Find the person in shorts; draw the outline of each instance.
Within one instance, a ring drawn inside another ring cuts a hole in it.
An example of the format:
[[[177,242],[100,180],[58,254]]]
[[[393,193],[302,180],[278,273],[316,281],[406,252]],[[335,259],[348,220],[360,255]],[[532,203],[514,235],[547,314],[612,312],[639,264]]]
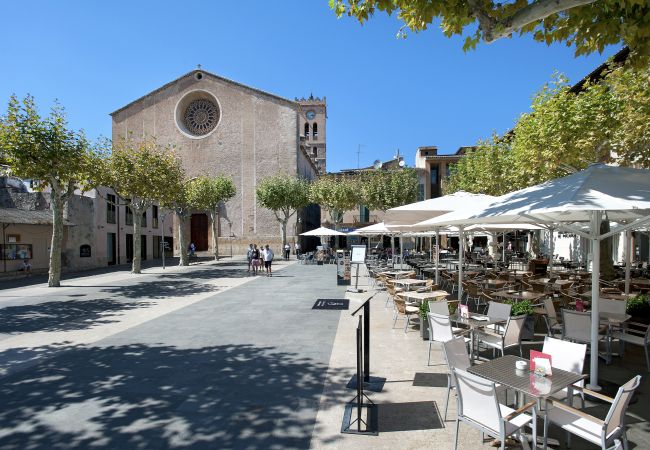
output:
[[[253,244],[253,250],[251,256],[253,275],[256,275],[260,266],[259,262],[260,258],[260,252],[256,244]]]
[[[28,259],[24,259],[21,265],[18,270],[24,272],[26,276],[28,276],[32,274],[32,268],[31,264]]]
[[[248,271],[250,274],[252,266],[253,244],[252,243],[250,243],[247,252]]]
[[[269,247],[268,243],[265,247],[264,256],[264,264],[266,272],[268,277],[272,277],[272,268],[271,268],[274,255],[273,251],[269,248]]]

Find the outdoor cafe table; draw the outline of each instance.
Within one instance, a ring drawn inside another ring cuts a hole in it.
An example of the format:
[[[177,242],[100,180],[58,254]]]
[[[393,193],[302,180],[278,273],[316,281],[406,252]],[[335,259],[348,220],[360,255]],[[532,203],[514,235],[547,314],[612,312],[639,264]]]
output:
[[[501,290],[503,291],[498,291],[491,294],[494,297],[498,297],[510,300],[515,300],[519,301],[526,300],[533,302],[538,300],[547,294],[529,291],[519,291]]]
[[[628,300],[626,299],[632,295],[633,294],[619,294],[613,293],[601,292],[599,296],[599,298],[600,298],[623,301]],[[586,299],[591,300],[592,295],[591,294],[591,290],[587,292],[581,293],[580,296]]]
[[[551,283],[553,287],[561,289],[567,286],[571,286],[575,281],[558,279]],[[540,278],[536,279],[531,279],[526,282],[537,285],[545,286],[549,284],[551,278]]]
[[[390,278],[398,279],[406,276],[413,273],[413,271],[385,271],[379,273]]]
[[[470,313],[469,317],[461,317],[458,313],[450,316],[450,320],[457,324],[470,329],[470,360],[474,361],[474,343],[476,330],[491,325],[506,323],[506,319],[494,317],[490,317],[482,314]]]
[[[572,398],[572,385],[583,379],[583,375],[552,367],[552,376],[539,377],[531,373],[528,369],[516,370],[515,362],[522,360],[529,364],[529,360],[512,355],[505,356],[476,365],[466,369],[471,373],[514,390],[534,399],[537,404],[537,410],[545,414],[547,410],[546,401],[550,396],[568,387],[567,398]],[[543,434],[543,447],[546,448],[547,444],[546,425]],[[536,446],[536,433],[534,433],[533,440],[534,446]]]
[[[433,291],[425,292],[410,291],[406,291],[397,293],[397,297],[402,297],[406,300],[414,300],[418,303],[432,299],[437,300],[441,299],[450,295],[447,291],[441,290],[437,290]]]
[[[500,279],[488,279],[484,280],[478,281],[477,282],[478,285],[485,289],[499,289],[503,288],[507,283],[508,285],[508,281]]]
[[[396,285],[399,285],[403,287],[408,291],[413,286],[421,285],[425,285],[427,282],[427,280],[423,280],[410,278],[404,278],[400,279],[396,279],[393,283]]]

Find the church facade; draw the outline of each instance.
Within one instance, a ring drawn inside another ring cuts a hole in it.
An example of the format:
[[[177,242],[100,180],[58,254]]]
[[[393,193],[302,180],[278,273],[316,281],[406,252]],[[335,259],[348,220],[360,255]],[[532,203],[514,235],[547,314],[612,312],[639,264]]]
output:
[[[155,137],[160,144],[172,144],[181,159],[188,178],[201,175],[213,176],[224,175],[232,178],[237,190],[235,197],[223,205],[220,212],[219,233],[220,254],[242,254],[250,243],[269,244],[278,251],[281,241],[280,226],[272,211],[263,208],[256,202],[256,186],[262,179],[281,173],[312,180],[326,167],[325,152],[325,132],[326,108],[325,99],[290,100],[217,76],[198,68],[111,113],[113,140],[129,135],[135,138],[148,136]],[[207,214],[197,210],[183,232],[199,251],[207,251],[211,242],[211,229]],[[318,226],[321,214],[317,207],[309,207],[292,218],[287,228],[288,242],[295,242],[299,233]],[[174,227],[176,247],[178,227]]]

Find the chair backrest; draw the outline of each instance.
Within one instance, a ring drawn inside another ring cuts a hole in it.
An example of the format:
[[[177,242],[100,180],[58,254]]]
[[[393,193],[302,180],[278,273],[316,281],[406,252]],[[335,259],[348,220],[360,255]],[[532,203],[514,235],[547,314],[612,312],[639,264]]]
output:
[[[501,425],[501,414],[496,394],[494,383],[458,368],[454,368],[453,372],[456,379],[456,383],[458,399],[458,416],[467,418],[489,429],[499,433]]]
[[[563,338],[580,342],[590,342],[591,316],[591,312],[580,312],[566,309],[562,309],[563,323]]]
[[[624,428],[625,424],[625,416],[629,404],[634,392],[638,388],[641,378],[640,374],[636,376],[620,387],[609,410],[605,420],[605,436],[609,435],[618,427]]]
[[[552,299],[546,296],[543,300],[544,306],[548,317],[557,321],[557,314],[555,308],[555,306]]]
[[[463,338],[455,338],[443,343],[443,349],[445,357],[450,373],[451,386],[455,386],[455,378],[452,371],[456,368],[467,370],[471,365],[470,357],[467,351],[467,347]]]
[[[432,313],[428,313],[427,315],[430,327],[430,336],[432,341],[439,342],[446,342],[454,338],[451,325],[451,323],[448,313],[447,315]]]
[[[519,343],[521,334],[524,327],[524,323],[526,319],[527,315],[522,315],[518,316],[514,316],[509,318],[507,322],[503,340],[504,346],[505,347],[511,346]]]
[[[399,314],[406,314],[405,304],[404,300],[400,298],[394,297],[393,299],[395,307]]]
[[[546,336],[544,343],[542,352],[552,355],[552,366],[564,370],[580,374],[582,375],[585,358],[587,348],[587,344],[575,343]]]
[[[429,312],[437,314],[449,316],[449,311],[448,302],[445,300],[441,300],[439,301],[428,301],[429,311]]]
[[[487,316],[491,318],[496,318],[506,320],[510,317],[510,313],[513,305],[498,302],[490,301],[488,307]]]
[[[603,298],[600,298],[599,303],[599,311],[602,312],[620,314],[626,314],[626,301]]]

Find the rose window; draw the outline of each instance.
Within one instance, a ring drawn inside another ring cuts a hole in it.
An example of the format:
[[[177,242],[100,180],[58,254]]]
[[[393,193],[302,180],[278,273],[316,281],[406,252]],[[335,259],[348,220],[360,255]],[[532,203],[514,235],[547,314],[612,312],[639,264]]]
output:
[[[186,108],[184,116],[184,122],[185,126],[190,133],[200,137],[211,132],[217,125],[219,118],[219,109],[214,103],[206,99],[199,99],[191,102]]]

